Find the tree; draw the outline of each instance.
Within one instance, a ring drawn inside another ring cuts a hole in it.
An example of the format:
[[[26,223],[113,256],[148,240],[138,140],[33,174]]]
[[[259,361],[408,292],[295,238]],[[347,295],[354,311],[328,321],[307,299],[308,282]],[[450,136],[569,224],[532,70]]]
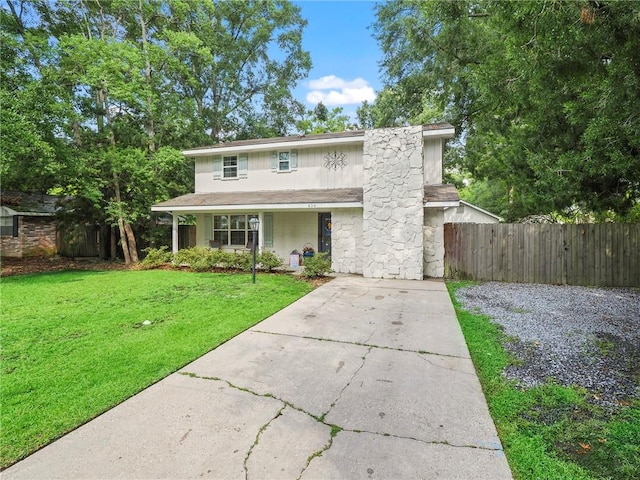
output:
[[[324,104],[320,102],[311,110],[306,111],[305,114],[296,124],[298,131],[303,134],[317,134],[331,132],[341,132],[346,130],[351,127],[350,117],[343,113],[343,108],[335,107],[330,112]]]
[[[80,214],[69,222],[78,224],[87,220],[117,226],[126,263],[137,261],[137,236],[146,226],[152,204],[192,190],[193,165],[178,150],[198,144],[257,135],[284,134],[303,107],[293,99],[291,89],[310,67],[309,55],[300,47],[304,22],[297,7],[284,0],[235,2],[168,0],[115,0],[108,2],[23,2],[8,0],[0,12],[3,28],[2,112],[3,185],[24,189],[53,190],[74,196],[74,211]],[[20,100],[5,108],[12,96]]]
[[[400,107],[391,120],[406,118],[410,123],[419,123],[424,112],[439,110],[444,119],[454,124],[465,147],[458,167],[466,169],[478,180],[485,180],[501,189],[494,197],[505,198],[507,218],[513,219],[532,213],[546,213],[576,204],[598,212],[612,210],[623,217],[640,199],[640,118],[636,112],[640,99],[640,16],[640,6],[633,1],[591,2],[484,1],[439,2],[435,1],[410,2],[397,1],[379,6],[375,31],[384,53],[383,67],[388,90],[393,91]]]

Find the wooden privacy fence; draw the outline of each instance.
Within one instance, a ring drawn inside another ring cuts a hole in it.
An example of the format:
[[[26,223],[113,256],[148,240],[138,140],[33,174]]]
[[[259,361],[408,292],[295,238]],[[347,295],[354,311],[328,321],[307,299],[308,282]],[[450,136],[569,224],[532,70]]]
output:
[[[445,277],[452,278],[488,281],[621,287],[640,287],[640,224],[615,224],[611,223],[566,225],[552,224],[479,224],[450,223],[444,225],[445,261]]]

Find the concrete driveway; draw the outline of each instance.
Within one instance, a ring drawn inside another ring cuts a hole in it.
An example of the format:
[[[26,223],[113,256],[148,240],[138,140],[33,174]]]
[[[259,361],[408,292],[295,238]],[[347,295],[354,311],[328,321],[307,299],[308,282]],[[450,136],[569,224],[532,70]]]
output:
[[[368,280],[357,276],[342,276],[319,288],[283,310],[101,416],[1,473],[2,478],[110,479],[115,478],[332,479],[433,479],[512,478],[443,281]]]

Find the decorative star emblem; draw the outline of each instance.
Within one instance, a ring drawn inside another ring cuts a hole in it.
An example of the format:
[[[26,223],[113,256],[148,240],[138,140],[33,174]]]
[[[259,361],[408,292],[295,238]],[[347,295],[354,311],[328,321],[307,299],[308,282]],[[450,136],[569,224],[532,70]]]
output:
[[[343,168],[347,165],[346,159],[347,155],[343,152],[333,151],[335,152],[330,152],[325,155],[324,160],[325,158],[324,166],[329,169],[337,170],[338,167]]]

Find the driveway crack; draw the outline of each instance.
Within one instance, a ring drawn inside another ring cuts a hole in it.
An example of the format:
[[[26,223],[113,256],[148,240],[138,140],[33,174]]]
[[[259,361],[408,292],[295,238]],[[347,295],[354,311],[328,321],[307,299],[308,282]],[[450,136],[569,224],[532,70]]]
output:
[[[250,447],[246,455],[243,463],[245,474],[245,480],[249,480],[249,476],[248,463],[250,457],[254,449],[259,443],[260,437],[265,430],[270,426],[270,424],[282,415],[284,410],[288,407],[285,403],[280,409],[273,418],[271,418],[268,422],[261,426],[256,435],[254,442]]]
[[[362,362],[360,366],[356,369],[349,380],[344,386],[339,393],[337,398],[330,404],[329,409],[319,418],[324,424],[324,420],[334,406],[338,403],[342,396],[345,390],[349,387],[356,376],[362,369],[364,367],[367,357],[372,350],[372,347],[369,347],[368,349],[361,358]]]
[[[270,335],[279,336],[298,338],[349,345],[353,345],[384,350],[432,355],[436,356],[468,360],[471,358],[464,356],[447,354],[422,350],[409,349],[394,347],[376,345],[367,343],[373,335],[375,331],[363,342],[339,340],[329,338],[304,335],[298,335],[253,329],[252,332]]]

